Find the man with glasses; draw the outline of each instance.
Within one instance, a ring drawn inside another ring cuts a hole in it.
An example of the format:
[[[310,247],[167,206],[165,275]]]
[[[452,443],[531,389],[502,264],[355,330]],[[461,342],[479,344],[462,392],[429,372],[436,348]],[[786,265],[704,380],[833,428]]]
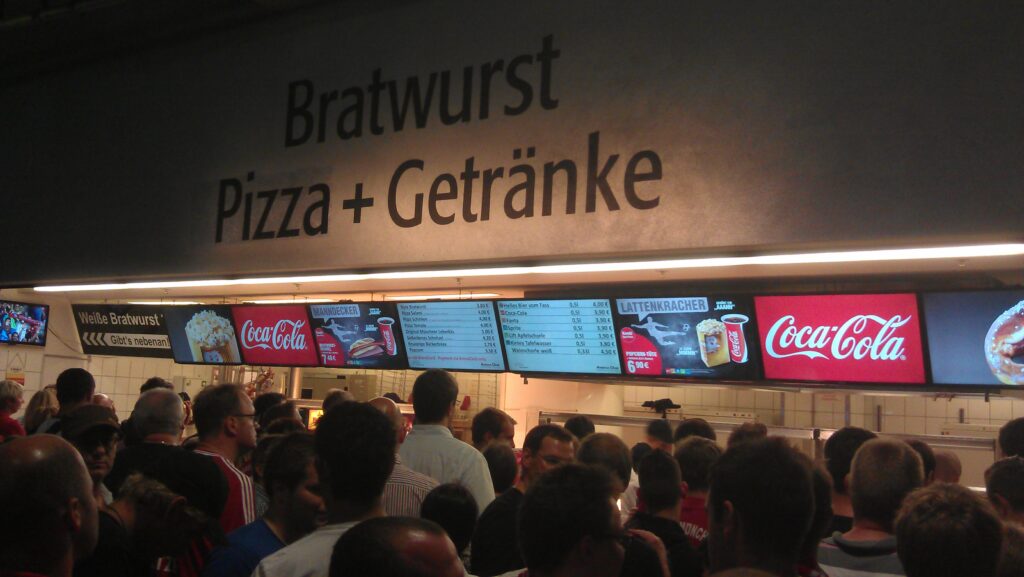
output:
[[[237,467],[240,456],[256,447],[255,410],[253,404],[240,385],[232,384],[222,384],[205,388],[197,395],[193,404],[194,418],[200,442],[194,453],[209,457],[217,464],[228,485],[228,498],[220,519],[221,526],[225,534],[255,521],[256,517],[254,485],[252,479]]]
[[[529,487],[544,472],[573,461],[576,447],[575,437],[560,425],[544,424],[531,429],[525,439],[522,456],[522,473],[518,483],[493,501],[481,515],[472,542],[472,570],[475,575],[488,577],[526,566],[520,554],[516,530],[518,510]]]
[[[81,455],[86,465],[93,483],[93,493],[98,505],[109,505],[113,500],[113,495],[104,484],[104,480],[111,471],[117,452],[117,445],[121,430],[115,414],[111,409],[98,405],[83,405],[69,412],[64,418],[62,426],[62,434],[66,440],[73,444]]]

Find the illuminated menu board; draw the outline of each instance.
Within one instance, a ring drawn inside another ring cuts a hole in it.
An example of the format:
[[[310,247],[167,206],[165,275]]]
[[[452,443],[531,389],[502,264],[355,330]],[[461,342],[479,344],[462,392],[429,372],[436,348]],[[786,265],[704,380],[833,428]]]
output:
[[[609,299],[578,299],[574,300],[522,300],[497,302],[505,346],[510,371],[595,374],[621,374]]]
[[[456,370],[505,371],[505,364],[501,352],[494,308],[492,302],[468,301],[453,302],[433,302],[399,303],[398,309],[409,367],[415,369],[442,368]]]

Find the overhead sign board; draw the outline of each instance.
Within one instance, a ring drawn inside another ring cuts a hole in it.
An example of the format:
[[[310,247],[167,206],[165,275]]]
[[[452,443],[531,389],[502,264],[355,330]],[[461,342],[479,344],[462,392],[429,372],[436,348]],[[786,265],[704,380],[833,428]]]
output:
[[[105,305],[73,304],[72,309],[84,354],[165,358],[173,358],[171,344],[162,307],[135,305]]]

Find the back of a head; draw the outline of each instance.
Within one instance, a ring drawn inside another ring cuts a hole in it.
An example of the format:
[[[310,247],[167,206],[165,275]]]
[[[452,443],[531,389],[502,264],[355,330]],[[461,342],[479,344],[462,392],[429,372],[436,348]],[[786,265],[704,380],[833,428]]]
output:
[[[673,432],[670,424],[664,419],[653,419],[648,422],[645,431],[646,435],[652,439],[659,441],[668,445],[673,444]]]
[[[379,517],[362,522],[345,533],[334,545],[329,572],[329,577],[437,577],[438,569],[409,551],[407,545],[419,535],[444,536],[444,529],[429,520],[407,517]]]
[[[546,472],[531,484],[522,502],[519,513],[518,538],[524,561],[531,572],[552,572],[562,564],[581,540],[589,536],[596,539],[605,538],[616,521],[612,506],[613,482],[606,469],[579,464],[568,464]]]
[[[738,538],[746,549],[745,556],[781,564],[796,564],[805,537],[811,523],[814,510],[811,472],[804,459],[781,438],[770,438],[765,440],[742,442],[727,450],[712,468],[708,506],[709,514],[713,522],[724,517],[726,500],[730,502],[740,534]],[[711,551],[712,558],[736,557],[737,551]]]
[[[342,500],[368,507],[382,494],[386,482],[394,467],[394,456],[397,440],[392,422],[381,412],[368,404],[352,402],[343,404],[324,414],[318,423],[315,435],[315,444],[321,484],[326,486],[336,500]]]
[[[355,397],[350,391],[339,389],[331,389],[325,397],[322,403],[322,410],[326,412],[343,403],[356,401]]]
[[[140,395],[157,388],[161,388],[173,390],[173,384],[162,378],[154,376],[146,380],[140,387],[139,391]]]
[[[515,453],[511,446],[505,443],[491,443],[483,450],[483,455],[487,463],[491,477],[494,490],[496,495],[505,492],[513,486],[518,472],[518,465]]]
[[[998,440],[1000,450],[1003,457],[1020,456],[1024,456],[1024,417],[1019,417],[1009,421],[1000,428]]]
[[[832,506],[832,478],[822,464],[816,464],[808,457],[802,453],[797,454],[811,471],[812,475],[812,488],[814,508],[814,513],[811,524],[805,537],[801,552],[801,561],[815,559],[820,541],[830,536],[828,531],[833,522],[834,514]]]
[[[701,437],[713,441],[717,441],[717,436],[714,430],[708,422],[701,418],[689,418],[679,423],[674,433],[674,441],[677,443],[691,436]]]
[[[637,442],[630,450],[630,458],[633,471],[638,472],[639,463],[654,450],[647,442]]]
[[[837,430],[825,441],[824,449],[825,465],[833,479],[834,491],[839,494],[847,495],[846,478],[850,471],[853,458],[859,448],[868,441],[877,438],[876,434],[863,428],[848,426]]]
[[[596,431],[595,425],[591,419],[583,415],[576,415],[566,420],[564,427],[580,440],[582,440]]]
[[[83,460],[76,449],[66,441],[53,435],[37,435],[29,437],[19,437],[0,445],[0,463],[4,463],[0,475],[0,505],[5,521],[0,524],[0,570],[19,570],[47,574],[70,554],[76,553],[80,556],[90,553],[95,544],[97,527],[96,506],[92,496],[92,484]],[[71,535],[65,519],[65,507],[71,499],[77,499],[83,507],[82,528],[79,535]]]
[[[707,491],[709,487],[710,475],[713,466],[724,452],[715,441],[699,436],[691,436],[684,439],[676,449],[674,456],[680,468],[683,481],[687,483],[689,491]]]
[[[49,418],[57,414],[60,406],[56,396],[56,392],[54,387],[46,387],[36,392],[30,399],[24,411],[24,427],[29,435],[33,434],[39,426]]]
[[[417,423],[422,424],[430,424],[442,422],[447,416],[452,406],[456,402],[458,395],[458,385],[453,375],[443,369],[430,369],[419,375],[414,383],[413,392],[413,405]]]
[[[1016,514],[1024,514],[1024,457],[1016,456],[998,460],[985,471],[985,484],[988,497],[998,509],[1008,509]]]
[[[193,402],[193,416],[198,435],[202,439],[214,437],[221,432],[223,422],[228,418],[241,410],[241,395],[244,394],[240,385],[234,384],[222,384],[205,387],[196,397]]]
[[[925,442],[918,439],[911,439],[906,441],[922,460],[925,483],[929,482],[933,479],[936,468],[936,457],[932,448]]]
[[[290,401],[285,401],[274,405],[266,409],[257,421],[262,429],[266,428],[272,423],[279,419],[298,419],[298,415],[297,408],[294,402]]]
[[[907,577],[994,577],[1000,559],[1003,529],[1002,524],[991,505],[968,489],[958,485],[940,483],[911,492],[901,506],[895,524],[897,552]]]
[[[509,418],[507,414],[493,407],[486,407],[476,414],[472,420],[471,427],[471,435],[474,446],[479,446],[486,441],[486,435],[490,435],[492,439],[496,439],[501,436],[503,429]]]
[[[458,552],[463,552],[469,545],[475,529],[479,510],[475,499],[468,489],[458,483],[447,483],[437,486],[426,495],[421,505],[420,516],[424,519],[435,522],[444,529],[453,542]]]
[[[262,483],[271,500],[278,490],[293,491],[306,477],[309,464],[313,463],[315,458],[314,438],[312,434],[305,432],[297,432],[278,438],[268,450],[263,470]]]
[[[21,384],[11,380],[0,380],[0,410],[2,410],[6,402],[16,400],[23,397],[23,387]]]
[[[177,435],[181,433],[184,420],[184,407],[181,399],[173,390],[157,387],[141,395],[135,405],[132,415],[132,422],[139,437],[143,439],[149,435],[160,434]]]
[[[678,465],[673,457],[662,451],[653,451],[641,460],[637,468],[639,480],[639,491],[650,512],[655,513],[667,510],[674,510],[678,504],[681,497],[680,493],[681,477]]]
[[[275,392],[268,392],[259,395],[254,398],[253,403],[254,411],[256,415],[255,419],[259,423],[263,423],[262,418],[266,411],[271,408],[287,401],[287,397],[281,393]]]
[[[962,473],[962,465],[958,456],[953,451],[947,450],[935,451],[936,466],[934,480],[937,482],[959,483]]]
[[[924,480],[923,466],[917,453],[905,442],[886,439],[873,439],[863,444],[854,457],[851,468],[850,495],[855,520],[870,520],[891,534],[895,516],[903,500],[908,494],[922,485]]]
[[[56,383],[57,398],[62,407],[68,407],[77,404],[90,401],[95,391],[95,381],[90,372],[80,368],[68,368],[58,376]]]
[[[619,437],[609,433],[594,433],[581,442],[576,455],[577,461],[583,464],[599,466],[610,472],[619,485],[616,492],[622,492],[628,486],[631,475],[631,465],[629,449]]]
[[[768,435],[767,425],[757,422],[745,422],[735,428],[730,434],[727,440],[727,448],[731,448],[740,443],[765,439]]]

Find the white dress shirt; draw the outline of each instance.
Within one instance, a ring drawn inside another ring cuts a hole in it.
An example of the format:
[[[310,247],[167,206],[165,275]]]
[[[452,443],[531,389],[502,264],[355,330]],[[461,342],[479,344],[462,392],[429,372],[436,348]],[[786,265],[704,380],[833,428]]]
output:
[[[423,425],[417,424],[412,429],[399,449],[399,454],[403,463],[413,470],[433,478],[441,483],[458,482],[468,489],[477,501],[478,511],[482,512],[494,499],[493,485],[486,461],[482,454],[470,445],[454,438],[446,426],[438,425]]]
[[[335,544],[342,535],[359,522],[351,522],[326,525],[263,559],[251,577],[328,577],[331,558]]]

